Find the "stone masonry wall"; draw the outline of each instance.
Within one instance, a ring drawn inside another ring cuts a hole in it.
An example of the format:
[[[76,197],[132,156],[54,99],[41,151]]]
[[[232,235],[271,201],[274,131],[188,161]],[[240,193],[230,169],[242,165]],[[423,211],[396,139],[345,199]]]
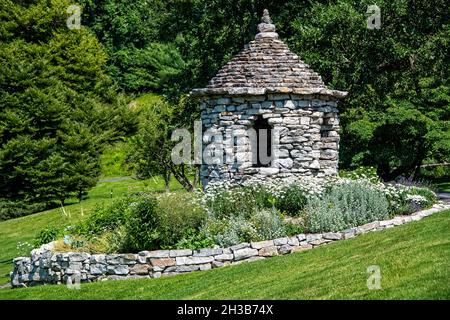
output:
[[[450,208],[450,204],[436,204],[433,208],[415,213],[409,216],[398,216],[393,219],[384,221],[376,221],[365,225],[334,233],[305,234],[265,241],[239,244],[228,248],[216,248],[196,250],[171,250],[143,251],[136,254],[111,254],[65,253],[52,252],[52,244],[48,244],[32,251],[30,257],[20,257],[13,260],[14,269],[11,273],[11,283],[13,287],[20,287],[44,284],[54,284],[71,283],[78,278],[82,282],[88,282],[106,279],[116,280],[138,278],[154,278],[194,271],[207,270],[224,266],[263,259],[269,257],[307,250],[339,240],[346,239],[371,231],[376,231],[419,220],[434,213]]]
[[[220,164],[211,164],[203,163],[201,171],[202,182],[206,185],[210,182],[229,180],[236,181],[253,177],[259,177],[264,178],[268,176],[280,178],[291,176],[310,176],[323,177],[337,174],[338,164],[339,134],[339,123],[336,99],[328,96],[320,95],[267,94],[262,95],[235,97],[214,97],[203,100],[201,105],[203,130],[209,132],[210,136],[215,135],[221,136],[224,141],[228,137],[233,136],[232,145],[226,145],[224,154],[232,156],[232,161],[224,157],[224,161]],[[272,130],[279,135],[279,139],[271,141],[277,152],[273,154],[273,160],[270,167],[258,167],[252,165],[251,146],[246,131],[252,127],[259,114],[267,120]],[[204,155],[206,145],[213,140],[204,142]]]

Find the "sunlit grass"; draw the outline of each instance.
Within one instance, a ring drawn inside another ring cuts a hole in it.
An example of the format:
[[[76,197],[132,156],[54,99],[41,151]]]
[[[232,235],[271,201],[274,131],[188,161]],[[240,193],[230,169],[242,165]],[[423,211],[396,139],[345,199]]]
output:
[[[134,179],[112,182],[108,182],[98,183],[89,193],[87,199],[79,203],[77,199],[71,199],[67,200],[64,210],[60,207],[20,218],[0,222],[0,284],[5,283],[9,281],[9,273],[12,267],[12,260],[15,256],[26,254],[17,248],[18,242],[26,242],[31,243],[38,232],[47,227],[65,226],[73,224],[87,216],[92,209],[97,205],[108,202],[127,193],[144,191],[157,192],[164,192],[164,181],[159,177],[155,177],[147,180],[138,180]],[[173,179],[170,186],[171,190],[180,190],[181,186]]]

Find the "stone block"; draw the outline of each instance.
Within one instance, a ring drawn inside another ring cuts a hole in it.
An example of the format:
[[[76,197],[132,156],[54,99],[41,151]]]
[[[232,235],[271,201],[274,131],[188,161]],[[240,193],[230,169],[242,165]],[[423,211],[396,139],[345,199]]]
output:
[[[231,253],[223,253],[225,254],[218,255],[214,257],[216,259],[214,260],[221,261],[230,261],[234,259],[234,255]]]
[[[163,268],[175,265],[175,259],[173,258],[151,258],[150,261],[153,267],[158,267]]]
[[[258,255],[258,251],[257,249],[247,248],[243,248],[245,249],[241,249],[234,251],[234,259],[237,261],[249,258],[249,257],[256,256]]]
[[[214,248],[212,249],[205,249],[195,250],[193,254],[194,257],[199,257],[212,256],[219,255],[223,253],[223,249],[221,248]]]
[[[294,237],[290,237],[288,240],[288,245],[293,246],[299,246],[299,241],[297,237],[295,235]]]
[[[272,246],[274,245],[274,242],[271,240],[266,240],[268,241],[253,242],[251,243],[251,247],[254,249],[259,249]]]
[[[133,266],[129,269],[130,274],[145,275],[149,274],[149,271],[152,269],[150,265],[146,264],[137,264]]]
[[[234,252],[234,251],[246,248],[249,248],[250,247],[250,243],[240,243],[242,244],[238,244],[230,247],[231,251]]]
[[[288,243],[289,239],[290,238],[285,237],[284,238],[280,238],[276,239],[273,240],[274,245],[278,246],[285,245]]]
[[[334,233],[328,232],[330,233],[325,233],[323,234],[323,238],[329,240],[338,240],[342,239],[342,234],[340,233]]]
[[[150,258],[165,258],[169,257],[170,253],[170,251],[168,250],[157,250],[155,251],[151,251],[147,253],[147,257]]]
[[[170,250],[169,255],[171,257],[176,257],[187,256],[192,255],[192,250],[188,249],[181,249],[179,250]]]
[[[259,256],[267,257],[274,256],[278,255],[278,252],[277,247],[272,245],[273,246],[262,247],[258,252]]]
[[[179,265],[190,265],[203,264],[210,263],[215,260],[214,259],[214,258],[210,256],[208,257],[198,257],[190,256],[192,257],[187,256],[189,257],[177,257],[176,260],[176,264]]]

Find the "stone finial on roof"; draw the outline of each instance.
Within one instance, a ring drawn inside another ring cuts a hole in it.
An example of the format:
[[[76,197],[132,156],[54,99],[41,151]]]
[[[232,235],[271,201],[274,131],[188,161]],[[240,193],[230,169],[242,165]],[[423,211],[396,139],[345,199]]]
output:
[[[288,46],[280,40],[267,10],[264,10],[262,21],[258,26],[259,31],[254,40],[248,44],[224,66],[218,72],[209,82],[206,88],[192,89],[191,94],[197,96],[207,96],[230,95],[234,96],[253,95],[259,95],[271,93],[290,93],[302,95],[318,94],[340,98],[345,97],[347,93],[335,90],[331,90],[326,87],[319,74],[315,72],[295,54],[289,50]]]
[[[262,22],[267,24],[271,24],[272,22],[272,21],[270,17],[268,9],[264,9],[263,12]]]
[[[270,17],[268,9],[264,9],[263,14],[262,21],[258,26],[259,33],[255,36],[255,39],[268,38],[273,38],[278,39],[279,35],[275,32],[276,30],[275,26],[272,22],[272,20]]]

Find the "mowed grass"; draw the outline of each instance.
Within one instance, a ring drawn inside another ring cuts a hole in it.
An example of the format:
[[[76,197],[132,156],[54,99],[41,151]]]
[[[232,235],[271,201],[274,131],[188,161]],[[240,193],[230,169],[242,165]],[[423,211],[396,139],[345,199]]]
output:
[[[378,232],[374,232],[351,239],[338,242],[305,252],[276,257],[260,261],[211,270],[155,279],[98,282],[81,285],[81,290],[70,290],[65,286],[46,286],[18,289],[0,289],[0,299],[450,299],[450,210],[406,225]],[[367,286],[368,273],[367,268],[375,264],[381,268],[381,290],[369,290]]]
[[[437,184],[437,186],[438,190],[448,192],[450,192],[450,181],[443,181],[445,182],[441,182]]]
[[[12,268],[12,259],[20,255],[26,255],[27,253],[17,249],[18,242],[26,242],[31,243],[39,231],[47,227],[54,227],[71,225],[86,217],[95,206],[112,200],[127,193],[143,191],[162,192],[164,188],[163,180],[159,177],[146,180],[138,180],[134,179],[111,182],[98,183],[88,194],[88,198],[80,203],[75,199],[70,199],[64,207],[65,215],[61,207],[19,218],[0,222],[0,285],[9,282],[9,273]],[[175,181],[171,181],[171,190],[178,190],[182,187]]]

